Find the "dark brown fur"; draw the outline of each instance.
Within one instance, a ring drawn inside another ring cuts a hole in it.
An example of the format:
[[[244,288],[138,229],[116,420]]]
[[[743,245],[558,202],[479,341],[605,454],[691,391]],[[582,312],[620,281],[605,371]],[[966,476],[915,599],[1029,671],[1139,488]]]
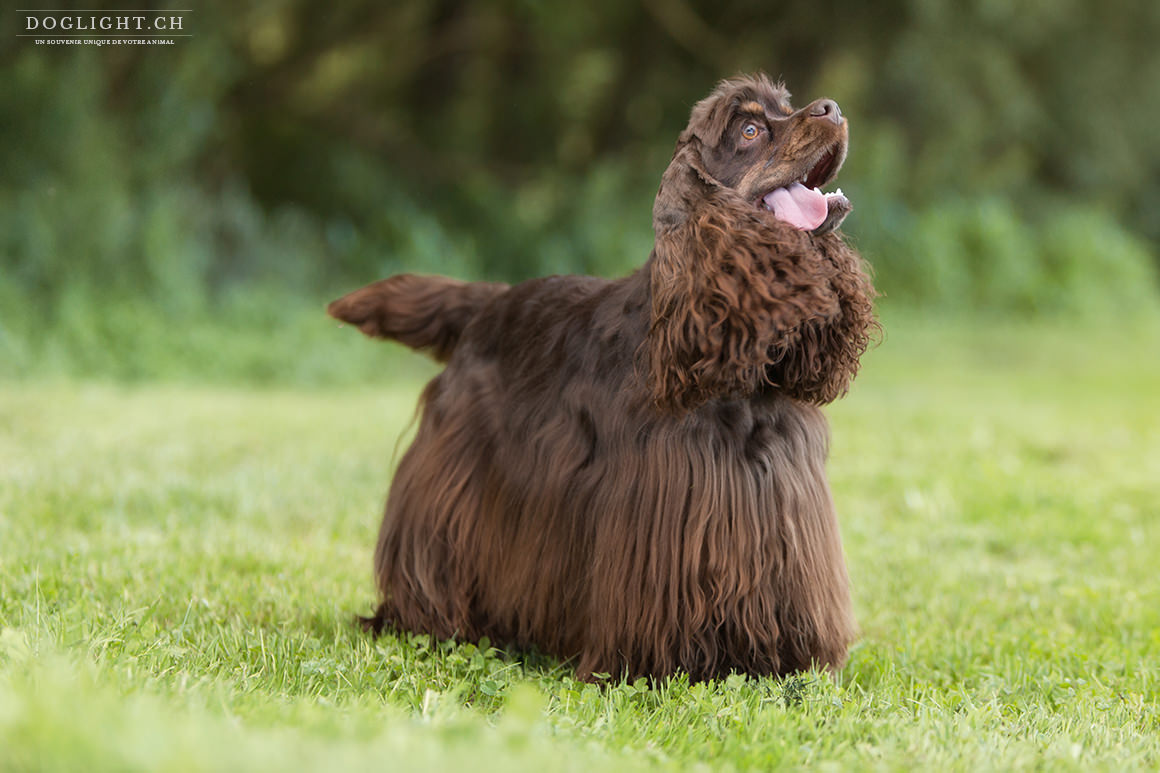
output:
[[[814,233],[795,230],[754,205],[761,193],[816,166],[819,147],[844,157],[846,125],[789,108],[785,90],[761,76],[727,81],[696,107],[662,182],[654,211],[656,248],[642,269],[618,281],[569,276],[538,279],[511,286],[405,275],[374,283],[331,304],[329,312],[370,335],[396,339],[448,363],[424,390],[418,431],[393,480],[374,559],[382,601],[367,626],[532,647],[575,661],[577,673],[662,677],[683,669],[695,680],[737,672],[761,675],[843,665],[854,630],[843,551],[824,468],[829,430],[818,407],[846,392],[873,327],[870,286],[859,258],[833,230],[849,203]],[[759,145],[737,146],[735,124],[757,102],[767,129]]]

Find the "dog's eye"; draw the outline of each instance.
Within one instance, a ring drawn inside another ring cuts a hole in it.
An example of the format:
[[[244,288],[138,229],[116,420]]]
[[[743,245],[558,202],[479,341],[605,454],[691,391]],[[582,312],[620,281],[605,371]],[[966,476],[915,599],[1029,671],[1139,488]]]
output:
[[[759,130],[755,124],[749,123],[743,128],[742,133],[743,138],[747,140],[751,140],[757,137]]]

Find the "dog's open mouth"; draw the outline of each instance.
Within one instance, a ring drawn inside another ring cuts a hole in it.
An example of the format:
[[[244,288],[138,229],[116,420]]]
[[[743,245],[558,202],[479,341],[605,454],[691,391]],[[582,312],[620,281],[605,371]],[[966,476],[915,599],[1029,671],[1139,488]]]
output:
[[[845,198],[840,188],[831,193],[823,193],[818,186],[827,182],[835,175],[839,160],[839,147],[835,145],[826,151],[795,180],[787,185],[774,188],[759,199],[758,206],[770,211],[776,218],[801,230],[814,230],[825,222],[832,198],[839,197]]]

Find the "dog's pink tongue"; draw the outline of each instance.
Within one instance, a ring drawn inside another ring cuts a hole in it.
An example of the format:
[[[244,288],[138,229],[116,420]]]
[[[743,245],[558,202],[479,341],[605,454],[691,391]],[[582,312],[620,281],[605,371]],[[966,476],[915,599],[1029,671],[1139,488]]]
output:
[[[813,230],[825,221],[827,214],[827,204],[825,196],[817,189],[810,189],[795,181],[789,186],[775,189],[764,197],[764,202],[777,218],[786,222],[801,230]]]

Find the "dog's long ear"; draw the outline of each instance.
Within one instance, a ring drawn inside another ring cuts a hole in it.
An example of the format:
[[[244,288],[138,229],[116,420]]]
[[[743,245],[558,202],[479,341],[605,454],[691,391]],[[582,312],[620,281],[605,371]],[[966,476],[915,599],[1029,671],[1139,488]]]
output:
[[[679,138],[679,143],[686,143],[695,137],[706,147],[713,147],[718,145],[728,125],[733,105],[732,101],[722,94],[720,86],[718,90],[696,103],[692,110],[687,128],[683,131]]]
[[[487,302],[506,291],[510,286],[501,283],[463,282],[443,277],[402,274],[370,284],[331,303],[327,310],[331,317],[356,326],[367,336],[396,340],[414,349],[426,352],[439,361],[447,361],[468,323]]]
[[[647,357],[647,383],[655,403],[663,410],[681,414],[717,397],[747,396],[768,383],[793,394],[795,385],[781,380],[783,375],[809,375],[813,380],[827,378],[824,356],[810,366],[795,361],[788,369],[778,367],[800,341],[803,331],[830,324],[842,314],[842,284],[837,275],[849,267],[834,258],[849,251],[836,236],[817,237],[772,220],[727,189],[704,183],[692,162],[692,148],[679,149],[664,176],[654,209],[655,249],[648,265],[652,307],[651,324],[643,351]]]

